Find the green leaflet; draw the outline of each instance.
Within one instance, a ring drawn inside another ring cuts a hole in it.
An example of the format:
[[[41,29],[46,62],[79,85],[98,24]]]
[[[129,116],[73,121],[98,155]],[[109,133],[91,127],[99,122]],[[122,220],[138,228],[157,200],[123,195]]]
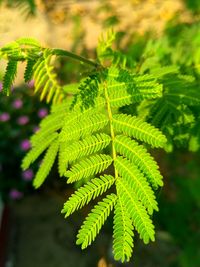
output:
[[[47,151],[40,167],[34,179],[33,184],[36,188],[40,187],[46,178],[50,171],[53,165],[58,151],[59,145],[58,140],[55,140],[50,146]]]
[[[57,103],[62,101],[63,95],[62,89],[60,85],[58,83],[56,77],[57,76],[53,69],[53,67],[51,64],[51,60],[52,56],[51,52],[47,49],[46,49],[43,54],[43,58],[42,56],[33,66],[33,76],[35,83],[35,93],[39,92],[40,90],[40,100],[46,99],[47,103],[51,101],[54,103]]]
[[[40,47],[40,43],[35,39],[31,38],[24,37],[26,38],[22,37],[18,39],[17,40],[16,42],[20,45],[33,47],[37,47],[36,48]]]
[[[112,30],[108,30],[105,35],[103,34],[100,36],[97,48],[97,53],[99,61],[103,64],[103,63],[108,61],[112,62],[112,64],[116,66],[120,66],[123,68],[124,68],[128,65],[130,66],[134,66],[135,64],[134,60],[132,60],[132,58],[125,54],[120,51],[113,50],[112,47],[113,43],[116,38],[116,32],[115,32],[111,29]]]
[[[118,194],[117,204],[116,202],[115,209],[114,222],[113,243],[113,249],[115,260],[121,260],[123,264],[123,262],[129,261],[132,255],[133,245],[133,234],[134,236],[133,229],[133,224],[128,212],[127,211],[119,195]]]
[[[189,105],[199,105],[200,103],[200,93],[194,88],[184,88],[188,90],[180,90],[183,88],[174,88],[173,92],[171,91],[165,93],[167,99],[172,101],[176,101],[176,103]]]
[[[76,121],[74,124],[69,126],[70,127],[65,127],[65,130],[61,132],[60,139],[61,141],[65,141],[78,140],[81,136],[82,138],[95,132],[103,128],[108,124],[108,120],[106,116],[102,114],[95,114],[93,115],[80,121]]]
[[[106,67],[63,50],[43,48],[37,41],[27,38],[21,38],[7,45],[0,49],[0,56],[8,61],[3,81],[3,92],[8,94],[15,78],[18,61],[27,62],[23,80],[28,81],[33,77],[35,82],[35,93],[40,93],[40,99],[54,104],[49,115],[40,123],[40,129],[31,139],[32,148],[23,161],[22,165],[23,169],[27,168],[46,150],[43,160],[34,180],[34,185],[37,189],[44,181],[52,168],[58,152],[58,168],[60,176],[66,176],[68,183],[90,180],[74,192],[65,203],[62,212],[67,217],[104,193],[103,200],[98,202],[89,214],[82,226],[77,237],[77,243],[86,248],[96,237],[110,213],[114,208],[113,245],[113,252],[116,260],[129,261],[132,255],[134,231],[138,232],[145,244],[155,239],[154,225],[150,216],[159,209],[153,190],[163,185],[163,179],[159,171],[157,164],[153,158],[147,151],[145,144],[156,147],[172,148],[172,140],[180,144],[186,139],[190,140],[190,149],[195,150],[199,149],[199,113],[200,95],[194,78],[186,75],[179,75],[180,71],[175,65],[161,67],[159,63],[160,59],[151,54],[153,50],[160,49],[161,43],[153,48],[153,43],[149,45],[143,57],[144,61],[141,66],[136,66],[136,62],[121,52],[113,51],[112,44],[116,34],[110,31],[105,38],[101,38],[98,46],[97,53],[102,64],[106,61],[112,63],[111,67]],[[63,89],[58,83],[52,60],[54,56],[68,56],[94,67],[87,76],[75,84],[65,85]],[[198,66],[198,56],[188,65]],[[192,125],[191,133],[187,128]],[[133,66],[128,70],[126,66]],[[139,114],[138,118],[132,114]],[[173,58],[171,62],[177,63]],[[158,128],[162,129],[163,133]]]
[[[93,208],[91,212],[86,219],[81,227],[77,236],[77,244],[81,244],[82,249],[85,249],[88,245],[92,244],[91,243],[96,237],[107,218],[112,210],[116,202],[117,198],[116,194],[111,194],[106,197]]]
[[[70,161],[70,163],[80,158],[95,153],[102,150],[110,144],[111,138],[107,134],[103,134],[101,133],[99,134],[98,134],[87,137],[81,141],[75,141],[75,142],[71,144],[67,142],[62,142],[60,148],[60,161],[59,159],[60,169],[62,164],[63,168],[61,172],[60,171],[61,176],[64,175],[67,166]]]
[[[117,170],[118,171],[120,176],[125,180],[128,185],[128,189],[129,187],[133,192],[134,196],[138,198],[137,199],[141,201],[142,205],[146,208],[149,214],[153,214],[153,210],[158,210],[157,202],[156,202],[154,193],[149,184],[144,177],[140,171],[129,161],[128,160],[121,157],[117,157],[115,161],[115,165]]]
[[[68,113],[68,111],[69,107],[65,104],[63,106],[63,104],[61,105],[62,109],[57,108],[57,112],[54,112],[55,107],[52,108],[52,113],[45,117],[41,122],[39,126],[40,126],[40,128],[38,132],[31,137],[31,143],[33,147],[38,146],[40,146],[41,143],[45,142],[45,140],[49,138],[49,136],[60,130],[63,126],[65,122],[66,116]]]
[[[50,135],[44,140],[45,141],[39,144],[41,145],[32,148],[27,154],[24,158],[22,163],[22,167],[24,170],[28,168],[29,168],[30,164],[34,162],[47,147],[58,137],[58,134],[56,133],[54,133]]]
[[[145,244],[149,243],[150,240],[153,241],[155,240],[154,234],[155,236],[154,226],[151,219],[150,218],[145,209],[137,198],[134,197],[134,192],[130,189],[129,184],[124,180],[126,179],[119,178],[117,181],[117,192],[122,200],[123,205],[124,205],[129,215],[133,221],[133,223],[140,236],[141,240],[142,238]]]
[[[68,145],[65,152],[66,154],[66,158],[71,162],[79,158],[95,153],[102,150],[104,148],[108,146],[111,140],[110,136],[106,134],[102,133],[101,133],[87,137],[81,141],[77,141],[72,144],[68,144]]]
[[[166,102],[164,98],[161,98],[156,101],[154,106],[152,110],[151,109],[151,114],[152,118],[151,123],[156,127],[160,127],[160,126],[165,118],[170,112],[168,103]]]
[[[113,160],[109,155],[100,154],[98,155],[94,155],[86,159],[80,160],[79,163],[73,165],[73,166],[70,170],[65,173],[65,176],[68,177],[67,183],[72,183],[79,180],[83,178],[86,178],[97,174],[100,173],[106,169],[110,166]]]
[[[58,84],[56,74],[52,65],[51,64],[51,60],[53,53],[51,49],[42,48],[38,41],[31,38],[21,38],[7,45],[0,49],[0,56],[4,58],[8,59],[8,63],[4,77],[3,88],[3,92],[9,96],[10,88],[16,75],[17,71],[17,63],[21,61],[27,61],[25,70],[24,75],[24,80],[25,82],[29,81],[33,78],[34,79],[35,93],[40,92],[40,100],[46,99],[47,103],[51,101],[55,103],[61,102],[64,96],[62,87]]]
[[[131,138],[121,135],[117,135],[114,141],[116,151],[128,159],[143,172],[147,179],[152,185],[152,186],[156,188],[159,186],[163,186],[163,182],[162,179],[163,179],[158,169],[158,165],[155,161],[143,146],[139,145],[136,141],[131,139]]]
[[[65,173],[68,165],[68,160],[66,158],[66,153],[65,153],[69,145],[68,142],[61,142],[59,143],[58,160],[58,172],[60,176],[60,177],[64,176]]]
[[[30,81],[33,75],[33,68],[36,62],[36,60],[34,59],[28,59],[27,62],[26,68],[24,74],[24,81],[26,82]]]
[[[48,128],[46,127],[39,129],[39,130],[36,134],[31,137],[31,143],[33,147],[36,146],[40,145],[41,143],[45,142],[45,141],[48,137],[50,135],[54,133],[59,130],[62,126],[63,125],[63,121],[61,120],[56,120],[54,124],[50,123],[50,126]]]
[[[3,80],[3,93],[8,96],[10,93],[11,87],[14,81],[15,77],[17,73],[17,66],[18,62],[15,60],[9,60],[7,64],[6,70]]]
[[[111,106],[115,107],[119,107],[130,104],[134,102],[138,102],[144,99],[148,99],[148,98],[152,99],[157,98],[162,96],[162,85],[158,83],[154,77],[149,75],[134,75],[126,70],[120,70],[114,67],[111,67],[108,72],[107,77],[107,85],[108,93],[110,100]]]
[[[166,137],[157,129],[151,125],[134,116],[132,116],[124,114],[116,114],[118,115],[113,115],[113,125],[116,131],[137,139],[141,141],[143,141],[155,147],[163,147],[166,142]]]
[[[111,187],[115,180],[114,176],[108,175],[103,175],[105,176],[100,176],[100,178],[95,178],[90,181],[86,184],[78,189],[69,199],[64,205],[64,209],[63,207],[62,213],[65,213],[65,217],[67,217],[71,214],[76,210],[83,207],[83,206],[87,204],[92,200],[90,199],[94,199],[105,192]]]

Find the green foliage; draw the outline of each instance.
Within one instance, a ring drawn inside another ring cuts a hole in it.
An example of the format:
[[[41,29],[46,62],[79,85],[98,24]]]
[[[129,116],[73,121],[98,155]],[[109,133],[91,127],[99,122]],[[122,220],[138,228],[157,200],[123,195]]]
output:
[[[47,103],[51,101],[54,103],[61,102],[62,98],[63,98],[63,94],[61,86],[59,85],[57,81],[55,71],[54,73],[53,68],[51,65],[51,61],[52,55],[50,50],[49,52],[47,48],[43,53],[43,56],[39,59],[37,61],[34,65],[32,65],[32,70],[30,69],[29,74],[30,77],[31,75],[30,71],[32,71],[35,87],[35,93],[40,92],[40,100],[46,99]],[[28,66],[31,67],[30,65]]]
[[[184,1],[188,8],[194,12],[195,13],[199,14],[200,10],[200,4],[198,0],[184,0]]]
[[[10,60],[10,62],[9,60],[6,68],[6,72],[3,80],[3,93],[7,95],[9,95],[10,89],[11,87],[13,82],[16,75],[17,69],[17,61],[15,60]]]
[[[125,68],[127,64],[132,65],[133,65],[133,63],[130,59],[130,58],[126,56],[127,55],[119,51],[113,49],[113,42],[115,41],[116,37],[116,33],[111,29],[110,31],[109,29],[105,35],[102,34],[99,39],[99,42],[97,48],[97,52],[98,58],[103,65],[112,62],[113,65],[118,66],[120,65],[123,68]]]
[[[157,40],[150,40],[147,44],[143,57],[139,65],[138,71],[142,74],[147,73],[154,75],[163,86],[163,96],[155,101],[150,100],[144,101],[138,105],[137,110],[140,117],[146,120],[162,130],[167,137],[168,141],[164,150],[171,151],[176,147],[187,147],[193,151],[198,149],[199,143],[197,136],[194,130],[198,128],[199,122],[199,111],[200,97],[199,90],[197,90],[199,83],[199,66],[200,62],[199,43],[199,22],[189,25],[185,24],[167,28],[168,35],[165,35]]]
[[[97,155],[93,155],[86,159],[80,160],[79,163],[73,165],[73,167],[68,171],[65,174],[68,179],[67,181],[68,183],[72,183],[76,181],[80,180],[83,178],[87,178],[102,172],[111,165],[112,161],[112,158],[108,155],[101,154]]]
[[[7,57],[9,62],[16,61],[28,61],[24,77],[27,81],[32,75],[35,81],[36,92],[40,92],[40,98],[54,103],[50,114],[40,123],[40,129],[31,139],[32,148],[23,161],[22,166],[25,170],[45,151],[44,158],[34,180],[34,186],[37,188],[42,185],[51,169],[58,154],[58,168],[60,176],[66,177],[67,183],[80,182],[82,186],[77,189],[65,203],[62,211],[67,217],[103,194],[103,200],[98,202],[88,215],[77,236],[77,243],[84,249],[92,243],[100,231],[111,211],[114,210],[113,249],[115,260],[129,261],[132,255],[134,230],[138,232],[140,238],[145,244],[155,240],[155,233],[152,218],[153,212],[158,210],[155,190],[163,185],[162,176],[159,171],[157,163],[147,150],[148,147],[169,149],[176,141],[181,142],[190,138],[190,132],[186,130],[188,125],[192,124],[192,128],[195,129],[200,99],[199,93],[196,89],[196,81],[192,75],[182,73],[173,60],[168,60],[168,64],[162,64],[164,58],[161,40],[157,43],[151,42],[147,45],[143,58],[136,68],[131,70],[127,67],[132,65],[121,52],[117,52],[112,48],[115,35],[111,30],[105,38],[101,37],[97,50],[98,57],[100,64],[62,50],[42,48],[32,40],[19,40],[12,44],[5,47],[0,50],[2,56]],[[72,99],[68,94],[64,95],[63,90],[58,84],[50,62],[54,55],[61,56],[69,56],[93,67],[89,75],[78,83],[64,88],[67,92],[74,92]],[[170,44],[166,41],[165,46],[171,51]],[[13,78],[4,89],[5,92],[12,82]],[[5,77],[12,72],[8,68]]]
[[[8,63],[4,77],[3,92],[8,95],[10,94],[10,88],[12,85],[17,72],[17,65],[18,61],[27,61],[26,67],[24,75],[24,81],[27,82],[34,78],[35,86],[35,93],[40,92],[40,100],[46,99],[47,103],[51,101],[54,103],[61,102],[64,94],[62,88],[58,83],[56,78],[56,74],[54,68],[51,64],[52,57],[53,55],[51,50],[42,48],[40,44],[36,40],[28,38],[21,38],[7,45],[0,49],[0,57],[8,59]]]
[[[132,162],[132,163],[136,165],[136,163],[138,167],[143,173],[155,189],[159,186],[163,186],[162,177],[159,171],[158,172],[158,167],[155,161],[154,160],[144,147],[138,144],[135,140],[131,140],[131,138],[122,135],[118,135],[115,139],[114,141],[116,152],[122,155]]]
[[[58,141],[54,141],[50,146],[47,151],[38,172],[37,173],[34,180],[34,183],[33,183],[36,189],[37,188],[41,186],[41,185],[44,181],[46,177],[49,173],[52,167],[56,157],[58,150],[59,146],[58,145]]]
[[[17,8],[21,11],[21,13],[27,16],[30,15],[34,15],[36,11],[36,5],[35,0],[3,0],[5,1],[1,0],[0,1],[0,5],[2,2],[6,2],[8,6],[12,7]]]
[[[163,145],[166,141],[166,139],[159,130],[147,123],[143,121],[136,117],[124,114],[119,114],[121,115],[114,115],[113,118],[113,123],[114,127],[116,130],[116,132],[122,133],[125,135],[136,138],[137,139],[145,142],[152,145],[154,147],[162,147]]]
[[[161,128],[168,138],[168,140],[174,138],[174,143],[178,145],[182,144],[187,143],[189,139],[191,126],[196,123],[198,123],[197,116],[196,112],[194,112],[194,108],[199,106],[200,102],[200,95],[196,89],[196,83],[187,79],[187,77],[181,76],[169,75],[168,77],[162,78],[164,91],[163,93],[163,97],[154,103],[149,103],[148,110],[148,119],[157,127]],[[187,135],[183,136],[185,132]]]
[[[119,108],[133,101],[137,103],[142,100],[161,96],[162,87],[152,75],[135,75],[130,72],[112,66],[101,71],[98,79],[96,96],[90,101],[87,97],[87,107],[82,96],[84,90],[76,96],[76,101],[73,106],[69,103],[58,105],[52,109],[52,113],[42,121],[40,131],[30,139],[33,147],[24,160],[22,165],[25,169],[40,154],[49,147],[33,184],[37,187],[43,182],[49,171],[59,147],[58,165],[60,174],[67,178],[67,184],[83,180],[83,185],[69,199],[64,205],[63,212],[67,218],[71,213],[87,204],[92,200],[104,193],[111,187],[116,187],[116,195],[109,195],[92,210],[78,234],[78,244],[82,244],[82,248],[86,248],[94,240],[112,209],[116,209],[114,223],[114,251],[116,259],[129,260],[132,254],[133,244],[127,245],[125,240],[119,250],[118,242],[128,234],[133,237],[133,225],[145,243],[154,240],[154,227],[150,217],[154,210],[158,210],[153,189],[163,184],[161,176],[156,163],[143,146],[138,144],[133,138],[151,145],[153,147],[163,147],[166,141],[165,136],[155,127],[135,116],[120,114]],[[123,226],[124,231],[117,231],[120,226],[118,216],[129,214]],[[112,175],[100,175],[105,172],[111,172]],[[119,215],[119,205],[123,213]],[[118,89],[121,94],[114,94]],[[129,194],[127,199],[127,189]],[[86,88],[87,95],[87,83]]]
[[[37,60],[32,59],[28,59],[27,62],[26,68],[24,74],[24,80],[25,82],[29,82],[31,79],[33,75],[33,66],[35,65],[36,61]]]
[[[65,217],[67,217],[71,214],[76,210],[83,207],[83,206],[87,204],[93,199],[94,199],[105,192],[111,187],[115,180],[113,176],[109,175],[103,175],[105,176],[100,176],[100,178],[95,178],[88,182],[74,193],[64,205],[64,207],[61,213],[65,213]]]
[[[113,250],[115,257],[116,260],[121,260],[122,262],[129,261],[132,255],[133,243],[133,236],[134,234],[133,229],[133,225],[132,220],[131,220],[127,211],[122,202],[120,195],[119,194],[115,208],[114,222],[113,243]]]
[[[83,250],[85,248],[92,243],[96,237],[107,218],[112,210],[116,202],[117,198],[116,194],[111,194],[107,196],[93,208],[91,212],[86,219],[83,224],[77,236],[77,242],[75,242],[79,245],[80,243]]]

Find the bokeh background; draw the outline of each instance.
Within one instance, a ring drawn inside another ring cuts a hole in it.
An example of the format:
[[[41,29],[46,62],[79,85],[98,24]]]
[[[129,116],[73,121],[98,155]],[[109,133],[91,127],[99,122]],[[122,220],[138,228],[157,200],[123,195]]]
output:
[[[146,246],[136,239],[133,258],[131,262],[123,265],[113,260],[112,249],[112,219],[109,220],[95,243],[86,252],[75,246],[75,237],[83,217],[87,212],[87,208],[74,215],[66,221],[60,213],[63,203],[73,191],[73,187],[67,186],[64,180],[58,177],[56,166],[52,170],[46,183],[38,190],[34,190],[32,186],[32,180],[40,162],[35,163],[31,168],[23,172],[20,167],[21,160],[30,147],[29,139],[30,135],[37,131],[40,120],[48,114],[50,106],[43,102],[39,102],[38,96],[33,96],[34,80],[27,84],[22,83],[24,67],[22,63],[20,67],[10,98],[0,95],[0,186],[1,208],[6,207],[9,211],[7,221],[8,234],[1,248],[6,248],[6,267],[98,267],[116,267],[123,266],[146,267],[200,267],[200,151],[189,152],[187,148],[176,146],[173,152],[169,153],[158,151],[154,152],[164,177],[165,185],[158,195],[159,206],[160,210],[154,217],[157,233],[156,242]],[[0,46],[21,37],[35,37],[45,46],[63,48],[92,59],[96,57],[96,48],[100,34],[112,27],[117,33],[116,47],[126,52],[128,56],[138,62],[146,49],[150,39],[158,43],[154,48],[158,50],[162,60],[169,60],[178,64],[189,73],[194,71],[198,80],[200,69],[200,0],[98,0],[84,1],[62,0],[22,0],[18,1],[0,0]],[[55,63],[61,85],[81,78],[81,71],[79,65],[71,60],[61,59]],[[0,91],[2,88],[2,79],[5,68],[5,62],[1,61],[0,68]]]

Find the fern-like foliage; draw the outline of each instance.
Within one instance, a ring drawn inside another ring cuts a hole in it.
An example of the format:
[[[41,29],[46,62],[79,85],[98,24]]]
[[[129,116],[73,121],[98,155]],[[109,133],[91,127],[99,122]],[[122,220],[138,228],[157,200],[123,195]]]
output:
[[[97,48],[97,52],[98,58],[103,65],[112,62],[112,64],[116,66],[120,66],[123,68],[127,67],[128,66],[134,67],[135,63],[131,58],[124,53],[118,50],[114,50],[113,48],[113,44],[116,39],[116,32],[115,32],[111,29],[107,31],[106,34],[103,34],[100,36]]]
[[[35,93],[40,92],[40,100],[46,99],[47,103],[48,102],[52,101],[54,103],[61,102],[63,97],[62,89],[60,85],[58,83],[56,77],[56,73],[52,70],[55,69],[51,65],[51,59],[52,57],[51,50],[46,49],[43,54],[43,55],[33,66],[33,77],[35,84]]]
[[[154,227],[151,216],[158,208],[154,190],[163,185],[162,177],[155,161],[142,144],[143,142],[153,147],[164,147],[167,138],[156,128],[138,117],[120,113],[120,108],[131,103],[138,103],[144,100],[162,97],[162,87],[153,75],[145,75],[135,74],[111,65],[111,68],[103,69],[98,73],[98,77],[93,84],[95,92],[91,100],[88,96],[88,82],[81,82],[81,89],[73,101],[53,106],[52,111],[41,123],[40,129],[31,139],[32,149],[24,159],[22,167],[27,168],[40,155],[46,150],[43,162],[34,180],[35,187],[39,186],[44,182],[58,152],[59,175],[66,177],[67,184],[80,181],[83,185],[74,192],[64,205],[62,212],[67,217],[94,199],[106,193],[108,189],[115,192],[108,195],[92,209],[82,226],[77,237],[77,244],[84,248],[91,244],[96,237],[110,213],[114,208],[114,222],[113,249],[115,258],[123,262],[130,260],[132,254],[134,229],[138,232],[141,239],[146,243],[154,240]],[[85,91],[85,99],[83,96]]]
[[[179,24],[168,29],[166,34],[162,37],[158,39],[148,41],[140,63],[138,64],[137,71],[142,74],[147,73],[154,74],[163,85],[163,96],[155,101],[148,100],[141,103],[137,109],[140,116],[155,126],[161,129],[163,133],[167,136],[168,141],[165,147],[166,151],[172,151],[174,146],[188,148],[191,150],[198,149],[200,146],[197,135],[194,129],[198,129],[199,121],[199,112],[200,96],[198,88],[199,86],[199,66],[200,62],[199,43],[199,21],[191,24]],[[132,114],[130,107],[128,113]]]
[[[17,61],[15,60],[10,60],[7,65],[6,70],[5,77],[4,75],[3,82],[3,88],[2,92],[7,95],[9,95],[11,87],[14,81],[17,71]]]
[[[56,49],[43,48],[36,40],[22,38],[0,49],[0,57],[7,59],[8,63],[3,84],[3,92],[8,95],[16,75],[18,61],[27,62],[23,80],[28,81],[33,78],[35,82],[35,93],[40,93],[40,99],[49,102],[53,102],[51,112],[40,124],[40,130],[31,137],[31,149],[25,157],[22,163],[22,168],[26,169],[39,157],[43,159],[33,183],[36,188],[43,184],[58,156],[58,169],[59,173],[67,183],[75,183],[81,185],[69,198],[65,203],[61,212],[67,217],[93,201],[98,202],[88,215],[77,235],[77,243],[84,249],[94,241],[111,212],[114,211],[113,224],[113,251],[115,259],[124,262],[129,261],[132,255],[134,244],[134,235],[136,231],[145,244],[155,240],[155,232],[152,216],[154,211],[158,211],[158,204],[156,200],[156,190],[163,185],[163,178],[156,162],[148,151],[148,147],[172,149],[174,143],[182,144],[187,141],[191,150],[195,151],[200,148],[200,137],[199,116],[200,94],[197,88],[197,80],[194,76],[182,74],[180,69],[175,65],[176,60],[168,60],[171,65],[162,66],[161,62],[166,56],[162,50],[162,41],[168,54],[172,49],[167,41],[163,39],[157,43],[148,43],[144,57],[135,70],[128,69],[132,63],[120,52],[115,51],[112,46],[115,35],[111,30],[106,37],[101,37],[97,51],[98,57],[101,65],[75,55]],[[54,56],[67,55],[93,66],[90,74],[78,83],[64,86],[65,93],[58,83],[53,65]],[[65,99],[68,92],[72,97]],[[157,58],[154,52],[158,49]]]
[[[20,13],[26,17],[30,16],[31,15],[35,15],[36,9],[36,5],[35,0],[4,0],[8,5],[9,6],[16,8],[20,11]],[[0,3],[2,2],[1,0]]]
[[[36,62],[36,60],[34,59],[28,59],[27,62],[26,68],[24,74],[24,80],[25,82],[29,82],[31,79],[33,75],[33,68]]]
[[[121,260],[122,262],[126,261],[129,261],[132,255],[133,243],[133,238],[134,234],[133,229],[133,223],[128,212],[123,203],[120,195],[118,195],[117,202],[115,206],[114,224],[113,241],[113,250],[115,257],[116,260]]]
[[[103,175],[105,176],[100,176],[100,178],[95,178],[88,182],[82,187],[77,190],[69,199],[64,205],[62,212],[65,213],[65,217],[67,217],[73,213],[76,210],[83,207],[83,206],[87,204],[93,199],[101,195],[105,192],[111,187],[115,180],[113,176],[109,175]]]
[[[65,173],[66,177],[68,177],[68,183],[72,183],[79,180],[95,175],[102,172],[103,171],[112,163],[112,158],[108,155],[102,154],[98,154],[100,155],[94,155],[89,157],[89,158],[81,160],[79,163],[75,164],[74,165],[70,170]]]
[[[122,135],[118,135],[115,139],[114,143],[115,145],[116,152],[117,152],[125,157],[129,160],[134,164],[138,166],[138,167],[143,173],[147,178],[154,188],[157,189],[159,185],[160,186],[164,186],[163,185],[162,177],[158,169],[158,166],[150,154],[149,154],[144,146],[140,145],[134,140],[126,136]]]
[[[81,244],[82,249],[86,248],[89,245],[94,241],[101,228],[112,210],[116,202],[117,198],[118,197],[114,194],[109,194],[111,195],[108,195],[92,209],[91,213],[88,216],[84,222],[77,236],[77,244]]]
[[[17,66],[18,62],[22,62],[26,61],[26,68],[24,74],[24,81],[27,82],[34,78],[35,93],[40,93],[40,100],[44,99],[48,102],[58,103],[62,101],[64,94],[62,87],[59,84],[57,80],[57,76],[53,66],[51,63],[53,56],[53,49],[43,48],[36,40],[28,38],[21,38],[5,46],[0,49],[0,57],[5,58],[8,62],[4,77],[3,87],[3,91],[6,95],[10,95],[10,89],[14,81],[17,71]]]
[[[36,188],[40,187],[40,186],[44,181],[46,177],[49,173],[53,165],[58,151],[59,145],[58,141],[54,141],[50,146],[47,151],[42,163],[39,169],[39,170],[36,175],[33,183]]]
[[[157,74],[157,72],[153,70],[155,77],[156,75],[163,85],[163,96],[159,99],[153,102],[151,100],[146,102],[147,105],[142,104],[138,109],[140,114],[146,113],[146,119],[150,122],[155,126],[160,128],[165,134],[168,138],[168,144],[166,147],[167,150],[172,150],[174,145],[180,146],[187,146],[191,133],[193,127],[199,122],[198,118],[198,114],[197,110],[200,104],[200,94],[198,90],[196,90],[197,86],[197,83],[192,76],[182,75],[173,73],[173,68],[169,67],[170,68],[165,67],[165,72],[161,70],[161,74]],[[169,72],[171,68],[172,73]]]
[[[34,135],[32,136],[31,141],[31,145],[32,149],[26,155],[22,162],[22,168],[27,169],[40,155],[44,153],[46,149],[48,149],[45,155],[44,162],[41,166],[42,170],[39,170],[36,176],[37,177],[36,182],[34,182],[35,186],[38,187],[43,183],[49,173],[58,152],[62,155],[62,152],[64,147],[63,143],[59,142],[59,135],[58,133],[64,125],[64,119],[66,116],[70,106],[70,103],[65,103],[53,106],[50,114],[41,122],[39,131]],[[62,160],[63,162],[64,156],[59,160],[59,170],[61,169],[60,165],[63,165]],[[62,171],[65,172],[66,170],[66,163]],[[54,146],[54,144],[55,143],[58,145]],[[44,166],[48,164],[48,167]]]

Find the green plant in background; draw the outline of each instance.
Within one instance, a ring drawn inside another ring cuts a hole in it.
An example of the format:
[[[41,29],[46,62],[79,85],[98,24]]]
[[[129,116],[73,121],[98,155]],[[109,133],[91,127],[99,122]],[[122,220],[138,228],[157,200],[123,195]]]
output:
[[[33,15],[35,15],[36,11],[36,5],[35,0],[0,0],[0,4],[7,4],[7,6],[17,8],[20,10],[21,10],[22,14],[26,16]]]
[[[58,169],[60,176],[65,176],[68,183],[81,183],[81,187],[76,190],[65,203],[62,211],[67,217],[75,211],[101,195],[103,195],[103,199],[99,201],[88,215],[77,235],[77,242],[83,249],[92,243],[112,210],[114,210],[113,251],[116,260],[129,261],[131,257],[134,244],[133,239],[136,230],[145,244],[155,240],[154,225],[152,221],[153,210],[158,211],[158,205],[156,199],[156,190],[164,184],[155,159],[148,152],[149,147],[172,149],[177,138],[182,140],[183,130],[188,127],[184,134],[190,135],[191,128],[199,124],[197,113],[200,101],[200,93],[196,90],[197,84],[195,75],[182,73],[181,69],[167,60],[162,60],[163,52],[157,49],[158,53],[152,57],[154,45],[148,44],[144,54],[138,63],[128,57],[124,53],[113,50],[112,45],[116,35],[111,30],[106,36],[101,38],[97,49],[98,59],[97,63],[64,50],[44,48],[36,41],[31,39],[20,39],[1,48],[0,55],[8,60],[3,86],[3,92],[8,95],[17,71],[17,62],[22,61],[28,62],[24,77],[26,81],[34,77],[35,83],[35,93],[40,92],[40,98],[53,102],[51,112],[40,124],[40,129],[31,139],[32,148],[23,160],[22,168],[26,169],[46,150],[42,163],[36,175],[33,183],[36,188],[42,185],[50,171],[58,154]],[[66,56],[77,60],[91,67],[89,75],[76,84],[70,84],[64,87],[58,84],[50,61],[53,56]],[[161,132],[159,128],[165,133],[168,138]],[[159,43],[154,44],[159,48]],[[181,130],[181,134],[176,133]]]
[[[152,73],[163,85],[163,93],[162,97],[155,101],[145,101],[138,106],[138,114],[150,122],[155,126],[160,128],[167,137],[168,141],[166,148],[168,151],[172,151],[174,146],[179,147],[185,147],[192,151],[197,151],[199,148],[199,94],[199,90],[196,89],[199,87],[199,71],[200,53],[199,24],[198,22],[191,25],[177,25],[172,27],[168,27],[164,36],[157,40],[149,40],[140,61],[138,69],[139,73]]]

